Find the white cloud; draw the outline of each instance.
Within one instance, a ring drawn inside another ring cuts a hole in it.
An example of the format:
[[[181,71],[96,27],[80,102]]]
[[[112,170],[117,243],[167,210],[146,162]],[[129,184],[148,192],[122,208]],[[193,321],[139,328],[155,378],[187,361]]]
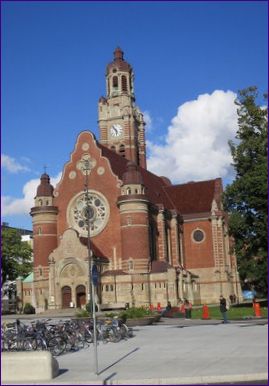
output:
[[[149,156],[147,161],[148,169],[156,174],[169,177],[175,183],[180,183],[192,180],[200,180],[221,177],[225,178],[232,174],[232,169],[231,165],[232,159],[228,142],[229,139],[234,139],[237,128],[237,118],[236,105],[233,103],[237,95],[231,91],[216,90],[211,95],[207,94],[200,95],[197,100],[189,101],[178,107],[177,115],[172,120],[165,139],[165,145],[160,145],[148,140],[147,147],[149,151]]]
[[[40,183],[40,178],[36,179],[33,179],[29,181],[24,185],[23,190],[23,198],[16,198],[8,196],[3,196],[1,199],[1,206],[2,216],[17,215],[25,214],[29,215],[30,210],[34,205],[34,196],[35,198],[37,188]],[[61,177],[61,172],[55,177],[50,179],[50,183],[55,187],[59,181]]]
[[[148,131],[152,129],[152,119],[149,111],[144,111],[143,113],[143,117],[146,124],[146,130]]]
[[[17,173],[23,171],[30,171],[30,169],[26,166],[24,166],[22,165],[13,158],[7,155],[3,154],[1,156],[1,166],[5,169],[11,173]]]

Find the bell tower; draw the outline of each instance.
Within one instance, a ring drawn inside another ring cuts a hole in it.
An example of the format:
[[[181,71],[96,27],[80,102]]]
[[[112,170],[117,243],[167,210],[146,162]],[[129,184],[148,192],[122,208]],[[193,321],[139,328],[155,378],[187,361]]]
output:
[[[118,46],[114,52],[114,60],[107,65],[106,74],[106,97],[100,97],[98,105],[98,121],[100,133],[100,143],[114,151],[120,155],[140,166],[146,168],[145,130],[145,124],[143,116],[139,108],[135,105],[134,84],[134,75],[133,70],[130,64],[124,60],[123,52]]]

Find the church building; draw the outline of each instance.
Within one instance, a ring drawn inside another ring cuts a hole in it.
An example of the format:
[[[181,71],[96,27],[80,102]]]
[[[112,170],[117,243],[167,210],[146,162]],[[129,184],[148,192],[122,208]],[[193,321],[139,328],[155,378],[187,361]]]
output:
[[[121,48],[116,48],[112,62],[107,65],[105,78],[106,86],[106,96],[99,99],[98,110],[99,140],[89,131],[83,131],[78,136],[69,160],[65,164],[60,182],[54,187],[50,184],[50,176],[44,173],[37,189],[34,206],[31,210],[34,245],[34,266],[33,279],[21,283],[19,293],[24,303],[31,302],[38,312],[48,309],[58,309],[72,307],[84,307],[89,298],[91,273],[89,267],[92,259],[98,270],[98,281],[95,286],[96,291],[95,300],[99,309],[122,307],[127,303],[131,306],[167,305],[167,300],[176,306],[180,299],[186,298],[194,304],[218,302],[221,293],[226,297],[234,293],[238,299],[242,297],[235,256],[231,252],[227,226],[227,215],[223,210],[221,199],[222,191],[222,182],[220,178],[204,181],[173,185],[167,177],[156,175],[147,170],[144,116],[135,102],[134,87],[134,74],[131,65],[125,60]]]

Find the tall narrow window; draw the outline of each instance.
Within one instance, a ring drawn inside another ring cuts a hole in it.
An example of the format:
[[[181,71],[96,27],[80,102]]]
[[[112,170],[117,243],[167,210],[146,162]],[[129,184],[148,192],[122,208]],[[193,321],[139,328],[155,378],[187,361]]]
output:
[[[128,91],[127,88],[127,81],[126,76],[123,75],[121,78],[122,86],[122,92],[126,92]]]
[[[125,147],[122,143],[119,148],[119,154],[123,157],[125,157]]]
[[[117,76],[113,76],[113,89],[118,89],[118,77]]]
[[[149,239],[150,253],[151,261],[157,260],[157,251],[156,246],[157,232],[155,223],[152,220],[149,225]]]

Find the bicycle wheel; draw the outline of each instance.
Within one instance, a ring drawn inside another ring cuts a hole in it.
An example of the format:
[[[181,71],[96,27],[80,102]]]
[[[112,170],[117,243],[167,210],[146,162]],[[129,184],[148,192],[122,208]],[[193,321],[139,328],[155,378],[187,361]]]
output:
[[[129,337],[128,334],[128,327],[124,324],[123,323],[120,327],[120,332],[122,339],[127,339]]]
[[[77,333],[75,338],[75,342],[74,345],[76,349],[80,349],[84,348],[85,344],[85,341],[83,336],[81,335],[83,334]]]
[[[121,340],[122,336],[121,335],[120,330],[116,329],[112,329],[110,332],[110,338],[113,343],[117,343]]]
[[[131,338],[132,337],[134,336],[133,328],[129,328],[126,326],[128,330],[127,335],[127,336]]]
[[[35,338],[37,339],[33,339],[32,346],[33,350],[39,351],[46,350],[47,350],[47,346],[46,341],[42,338]]]
[[[59,336],[58,336],[51,338],[48,342],[48,349],[51,353],[52,355],[57,356],[61,354],[65,351],[66,345],[65,341]]]
[[[91,331],[87,330],[85,330],[84,334],[84,338],[87,343],[92,343],[93,341],[93,333],[92,335]]]
[[[33,350],[33,344],[32,346],[33,341],[32,338],[26,338],[22,340],[21,345],[23,351],[29,351]]]

